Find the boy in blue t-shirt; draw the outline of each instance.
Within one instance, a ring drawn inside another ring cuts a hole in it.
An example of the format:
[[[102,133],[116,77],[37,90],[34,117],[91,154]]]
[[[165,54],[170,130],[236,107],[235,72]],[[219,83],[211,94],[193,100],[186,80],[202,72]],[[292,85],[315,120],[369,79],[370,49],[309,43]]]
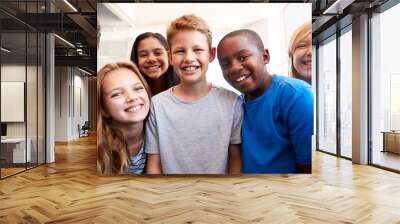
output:
[[[218,59],[225,79],[235,88],[243,93],[242,97],[244,110],[244,115],[242,127],[242,168],[244,173],[311,173],[311,139],[313,131],[313,96],[310,85],[300,80],[270,74],[265,65],[269,63],[270,58],[268,50],[264,48],[261,38],[256,32],[246,29],[241,29],[227,34],[220,42],[217,49]]]

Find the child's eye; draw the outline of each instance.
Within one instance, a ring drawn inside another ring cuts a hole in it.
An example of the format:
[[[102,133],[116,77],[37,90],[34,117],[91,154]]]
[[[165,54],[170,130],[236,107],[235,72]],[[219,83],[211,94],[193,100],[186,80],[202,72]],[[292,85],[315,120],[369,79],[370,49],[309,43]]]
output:
[[[142,86],[136,86],[138,87],[134,87],[134,91],[139,91],[144,90],[144,87]]]
[[[111,94],[111,98],[115,98],[120,96],[122,94],[118,92],[116,93]]]
[[[240,61],[244,61],[248,56],[239,56],[238,60]]]
[[[163,52],[161,51],[155,51],[154,54],[155,56],[159,56],[163,55]]]
[[[227,69],[229,67],[229,63],[227,62],[220,62],[220,67],[223,69]]]
[[[298,48],[303,48],[307,47],[307,44],[303,43],[299,43],[297,47]]]
[[[149,54],[145,53],[141,53],[140,55],[139,53],[139,57],[145,57]]]
[[[205,50],[199,48],[198,49],[194,49],[195,52],[201,52]]]
[[[181,54],[185,51],[181,50],[176,50],[175,49],[174,54]]]

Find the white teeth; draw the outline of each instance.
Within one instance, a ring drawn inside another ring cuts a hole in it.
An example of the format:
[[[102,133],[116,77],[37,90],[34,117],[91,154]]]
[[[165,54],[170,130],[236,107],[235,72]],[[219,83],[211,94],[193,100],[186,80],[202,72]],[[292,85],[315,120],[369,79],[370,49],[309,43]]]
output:
[[[133,107],[132,107],[126,110],[128,112],[136,112],[142,108],[142,105],[138,105]]]
[[[142,106],[140,105],[133,107],[133,111],[137,111],[141,109]]]
[[[146,68],[148,69],[146,70],[156,70],[160,68],[162,66],[151,66]]]
[[[195,71],[197,68],[197,66],[187,66],[189,67],[184,67],[183,70],[186,71]]]
[[[247,78],[247,76],[243,75],[245,76],[242,76],[235,80],[236,82],[240,82]]]

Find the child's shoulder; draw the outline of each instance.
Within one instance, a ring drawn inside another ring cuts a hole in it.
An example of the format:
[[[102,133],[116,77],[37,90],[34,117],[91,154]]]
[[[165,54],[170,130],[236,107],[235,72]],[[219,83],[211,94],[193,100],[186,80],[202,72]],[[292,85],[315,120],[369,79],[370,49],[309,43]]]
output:
[[[294,94],[301,94],[305,92],[310,93],[312,93],[311,86],[307,83],[305,81],[289,77],[277,75],[273,75],[273,82],[275,82],[277,86],[276,90],[281,93],[286,95],[289,94],[289,95]]]
[[[156,103],[156,104],[160,102],[164,102],[165,100],[172,99],[171,91],[172,87],[164,91],[157,94],[151,98],[151,100],[153,104]]]
[[[229,105],[236,104],[241,102],[240,96],[234,92],[230,90],[224,88],[213,84],[212,89],[212,90],[215,100],[223,104]]]
[[[215,84],[212,84],[212,90],[218,97],[232,99],[232,100],[236,100],[239,96],[239,95],[232,91],[224,88]]]

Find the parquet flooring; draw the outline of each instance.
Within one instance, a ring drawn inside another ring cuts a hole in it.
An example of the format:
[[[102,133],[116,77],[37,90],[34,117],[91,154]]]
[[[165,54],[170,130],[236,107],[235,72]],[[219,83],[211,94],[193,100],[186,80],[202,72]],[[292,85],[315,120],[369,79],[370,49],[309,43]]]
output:
[[[126,176],[100,177],[96,175],[96,146],[94,136],[73,142],[56,145],[56,163],[42,166],[0,181],[0,223],[375,223],[400,223],[400,175],[368,166],[353,165],[351,162],[318,152],[313,153],[313,175],[260,175],[227,177],[219,176],[166,176],[138,177]]]
[[[1,173],[2,177],[6,177],[11,175],[25,170],[25,167],[21,168],[23,167],[13,168],[15,167],[9,168],[10,167],[4,168],[5,167],[1,168]]]

